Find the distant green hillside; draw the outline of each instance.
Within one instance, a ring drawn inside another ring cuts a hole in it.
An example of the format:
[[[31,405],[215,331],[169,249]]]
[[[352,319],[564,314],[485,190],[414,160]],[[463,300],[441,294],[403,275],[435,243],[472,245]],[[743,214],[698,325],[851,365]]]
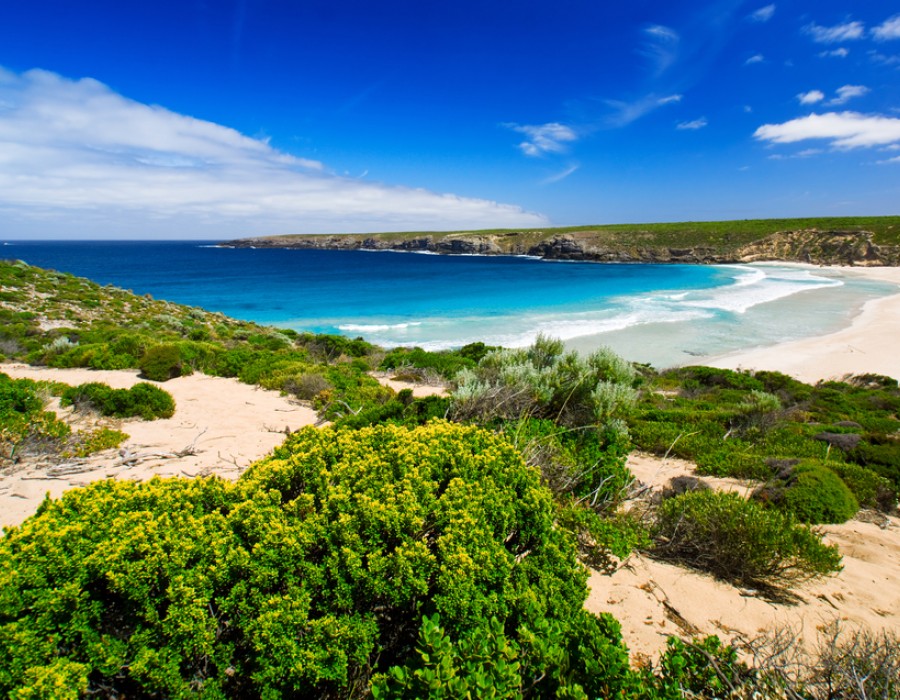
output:
[[[747,262],[762,260],[788,260],[827,264],[900,265],[900,216],[752,220],[717,222],[694,222],[584,226],[519,230],[505,229],[445,232],[389,232],[374,234],[310,235],[284,235],[244,239],[227,243],[236,246],[347,249],[384,249],[446,253],[535,255],[551,259],[577,259],[607,262],[685,262],[702,263]]]

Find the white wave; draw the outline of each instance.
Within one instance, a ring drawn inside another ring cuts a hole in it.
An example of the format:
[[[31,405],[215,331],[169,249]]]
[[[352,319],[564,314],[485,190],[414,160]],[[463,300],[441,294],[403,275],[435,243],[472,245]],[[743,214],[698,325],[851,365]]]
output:
[[[697,294],[709,294],[705,297],[691,294],[679,304],[686,306],[698,308],[719,310],[742,314],[754,306],[775,301],[802,292],[843,285],[842,281],[815,275],[806,270],[785,270],[771,268],[767,271],[755,269],[749,274],[742,275],[733,284],[726,287],[697,292]]]
[[[422,326],[422,322],[404,322],[406,323],[388,324],[345,324],[337,326],[339,330],[348,332],[375,333],[399,330],[405,330],[412,327]]]
[[[739,268],[736,266],[726,266],[735,269],[739,269],[741,273],[734,281],[733,286],[738,287],[748,286],[760,283],[762,281],[768,276],[764,270],[757,268]]]
[[[382,345],[403,347],[418,346],[428,350],[441,350],[460,346],[477,341],[510,348],[526,347],[532,344],[540,334],[546,335],[566,341],[585,336],[598,335],[640,325],[654,323],[673,323],[709,317],[709,313],[699,309],[668,310],[664,309],[637,309],[612,315],[572,314],[556,316],[511,317],[502,323],[506,327],[498,332],[498,319],[474,318],[462,319],[443,329],[442,337],[412,337],[407,333],[391,333],[388,328],[369,331],[378,335],[370,335],[367,339]]]

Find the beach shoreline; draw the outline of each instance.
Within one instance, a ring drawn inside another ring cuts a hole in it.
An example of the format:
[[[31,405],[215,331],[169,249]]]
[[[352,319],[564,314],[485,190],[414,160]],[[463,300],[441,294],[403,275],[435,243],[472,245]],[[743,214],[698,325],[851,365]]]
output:
[[[848,375],[879,374],[900,379],[900,354],[895,346],[900,338],[900,267],[825,267],[795,263],[778,263],[779,266],[794,266],[811,270],[832,270],[844,276],[855,276],[897,285],[898,293],[867,301],[846,327],[831,333],[733,352],[704,359],[697,364],[730,369],[778,371],[807,383],[843,378]]]

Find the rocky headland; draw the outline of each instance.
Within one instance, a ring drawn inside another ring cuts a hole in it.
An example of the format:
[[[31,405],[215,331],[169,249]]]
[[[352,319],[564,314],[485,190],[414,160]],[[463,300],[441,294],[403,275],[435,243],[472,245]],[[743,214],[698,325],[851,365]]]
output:
[[[530,231],[398,234],[285,235],[240,239],[221,244],[234,247],[421,252],[452,255],[526,255],[544,259],[623,263],[665,263],[720,264],[772,261],[787,261],[823,265],[900,266],[900,245],[893,242],[893,237],[856,227],[838,228],[795,228],[748,236],[745,230],[732,233],[724,226],[710,232],[649,229],[602,228]]]

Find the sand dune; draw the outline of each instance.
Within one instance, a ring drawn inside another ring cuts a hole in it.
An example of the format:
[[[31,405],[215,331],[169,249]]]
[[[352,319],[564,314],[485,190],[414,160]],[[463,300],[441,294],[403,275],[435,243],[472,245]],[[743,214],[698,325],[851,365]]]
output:
[[[635,659],[657,657],[664,647],[667,635],[687,636],[713,634],[730,641],[741,637],[751,639],[777,628],[792,628],[798,635],[800,644],[811,651],[817,642],[817,630],[838,619],[844,627],[894,631],[900,628],[900,519],[884,517],[879,524],[854,520],[840,525],[822,526],[827,541],[838,545],[843,557],[844,569],[837,575],[809,583],[797,589],[797,600],[789,603],[768,601],[753,591],[741,589],[703,573],[636,554],[631,556],[620,569],[610,576],[594,572],[589,580],[590,592],[586,607],[593,612],[610,612],[620,621],[624,638]],[[628,465],[642,482],[659,490],[674,476],[693,473],[690,463],[675,459],[666,461],[649,455],[632,454]],[[749,483],[730,479],[706,479],[713,488],[748,492]]]
[[[176,400],[176,412],[172,418],[152,421],[133,420],[119,421],[119,427],[131,437],[117,449],[99,453],[85,463],[86,471],[68,477],[51,478],[46,475],[46,465],[29,467],[0,475],[0,525],[16,524],[35,511],[46,493],[56,498],[66,490],[108,477],[141,480],[157,476],[190,476],[213,473],[232,479],[253,462],[264,456],[284,440],[286,433],[317,422],[315,411],[275,392],[244,384],[236,380],[195,374],[159,384]],[[74,385],[93,381],[105,383],[115,388],[128,388],[140,380],[137,371],[106,371],[40,368],[19,364],[1,364],[0,370],[12,377],[59,381]],[[170,454],[182,451],[194,442],[196,453],[175,458],[151,457],[138,459],[135,466],[122,465],[119,449],[141,456]],[[60,409],[59,414],[71,417],[71,409]]]

